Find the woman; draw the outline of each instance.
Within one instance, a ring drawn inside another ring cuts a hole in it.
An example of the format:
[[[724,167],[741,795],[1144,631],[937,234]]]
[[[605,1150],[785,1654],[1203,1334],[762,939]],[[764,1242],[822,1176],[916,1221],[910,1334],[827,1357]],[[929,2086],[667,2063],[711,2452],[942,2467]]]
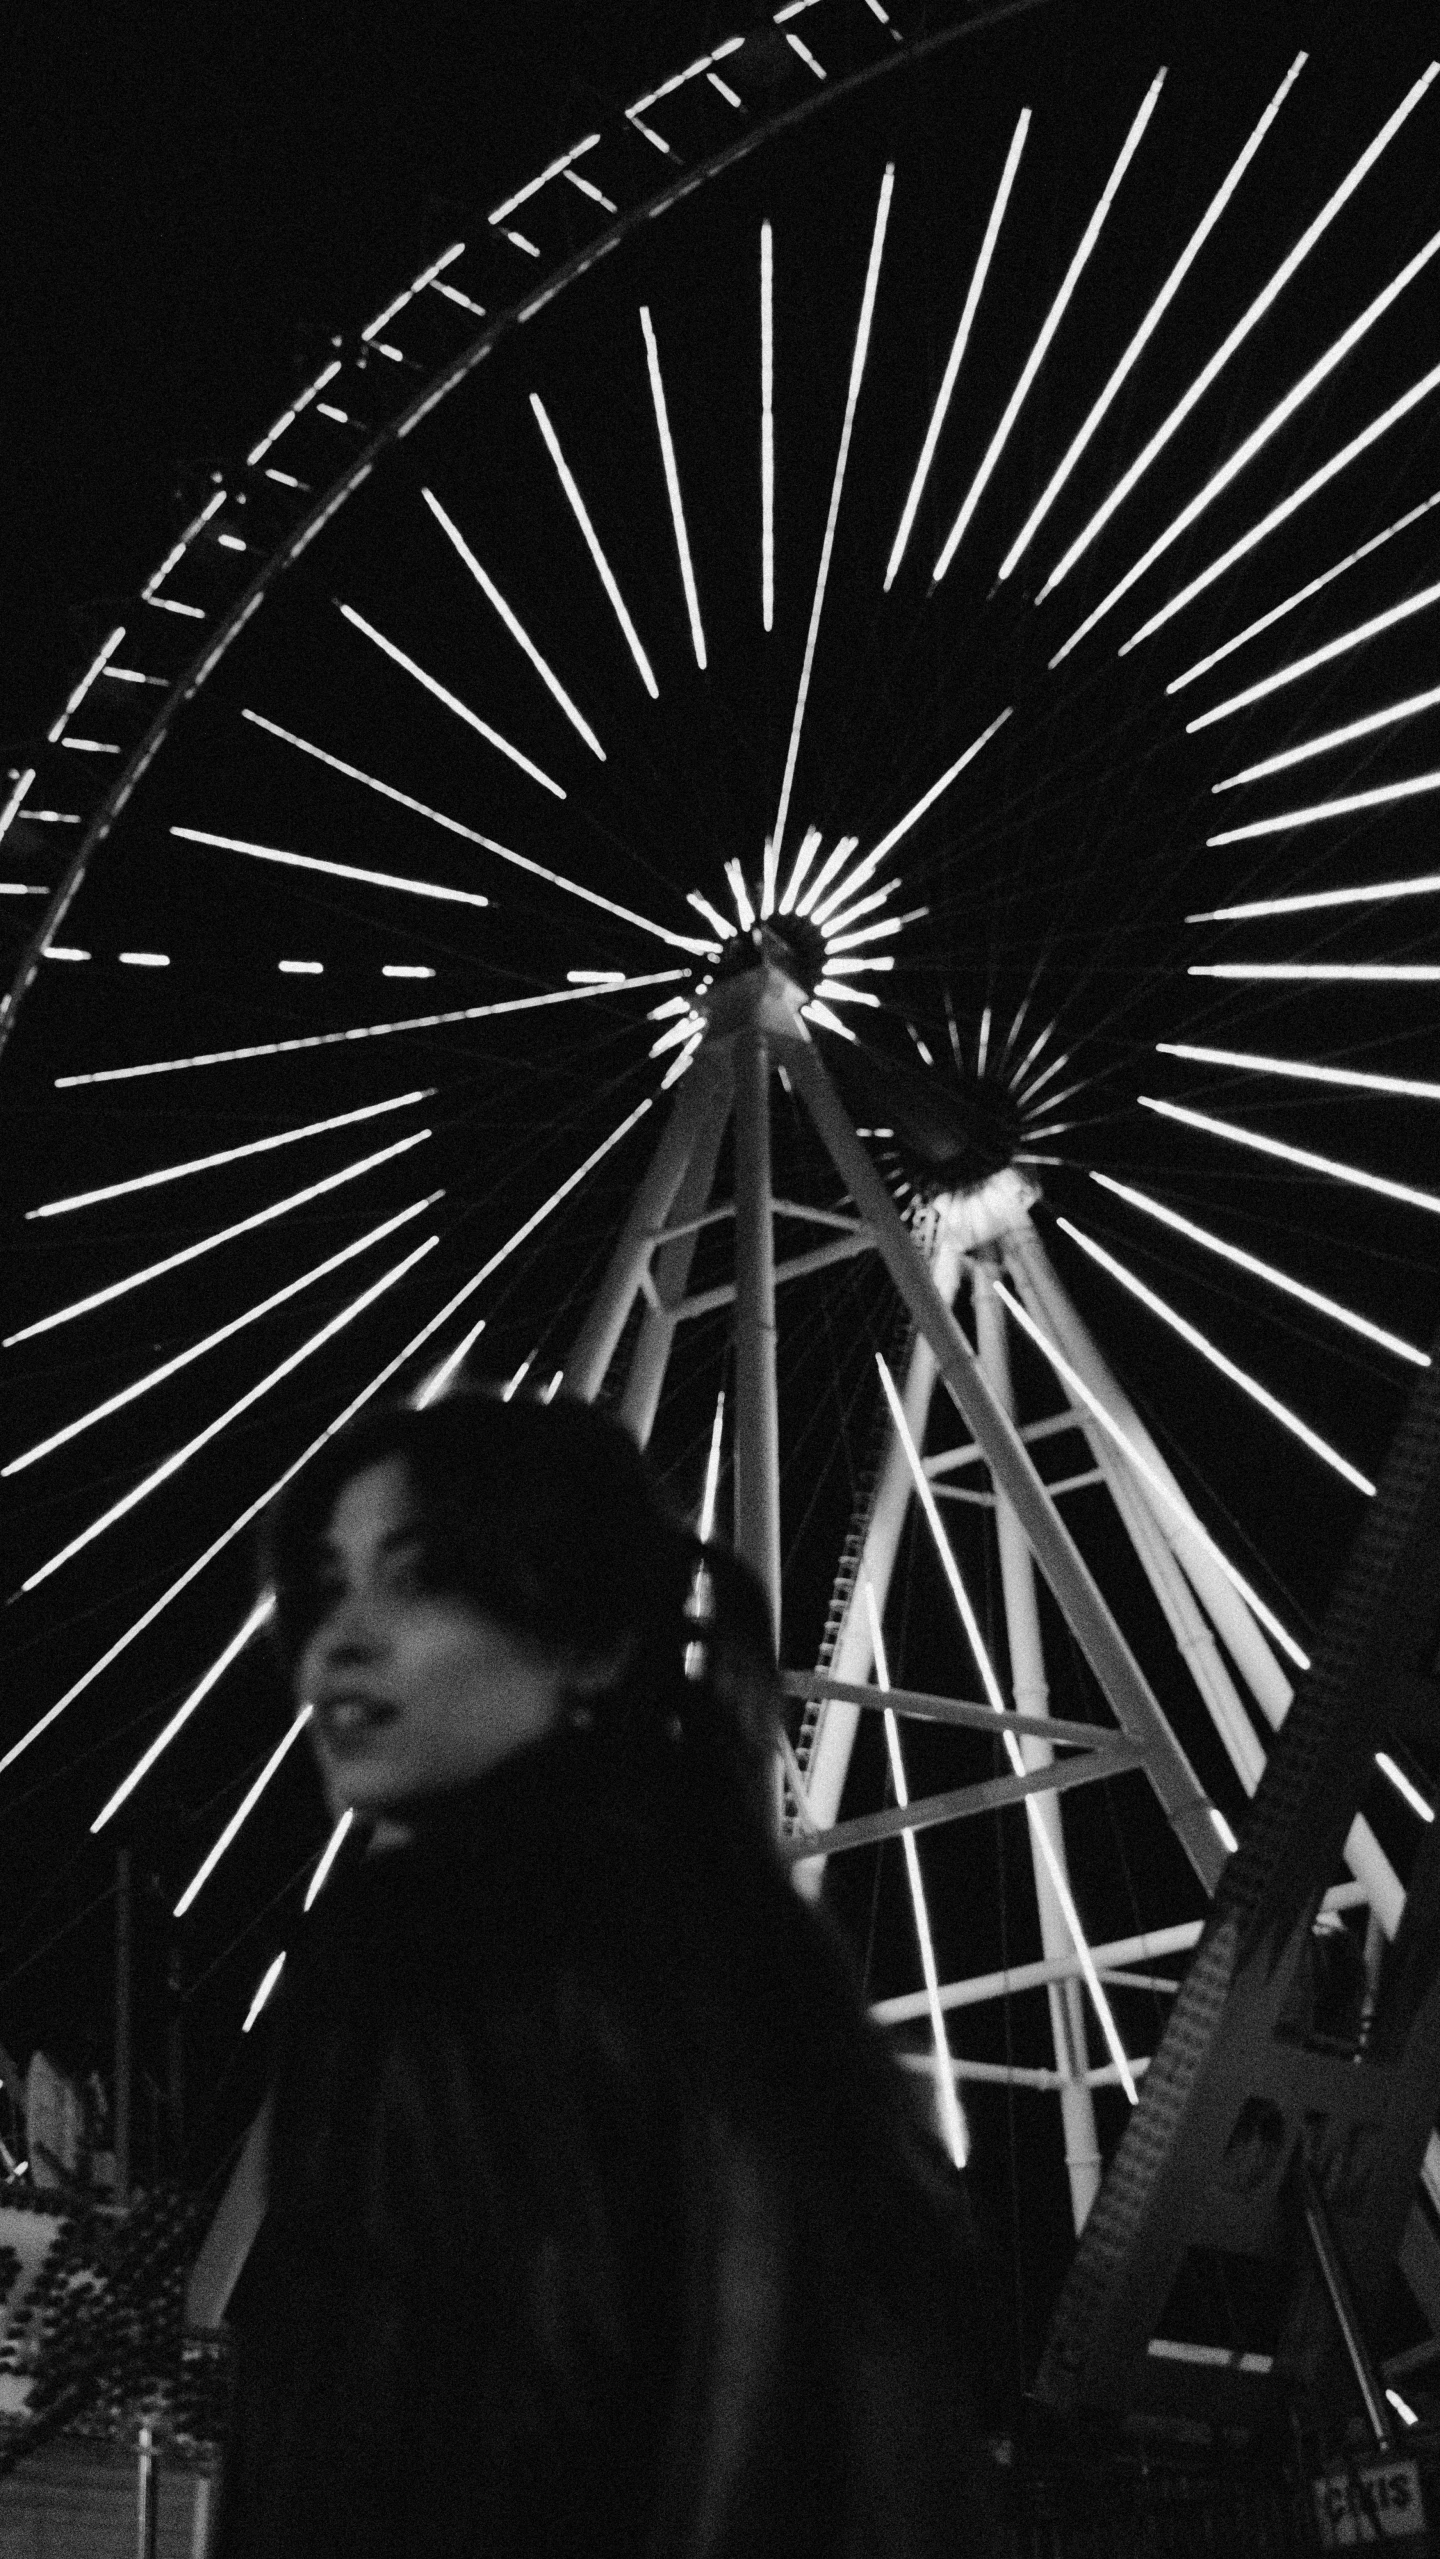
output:
[[[227,2559],[813,2559],[918,2559],[990,2548],[961,2372],[970,2305],[952,2176],[862,2014],[841,1948],[787,1880],[771,1842],[776,1691],[764,1606],[745,1574],[673,1523],[629,1437],[590,1408],[466,1396],[367,1418],[291,1488],[269,1539],[281,1650],[297,1696],[314,1704],[315,1750],[332,1812],[354,1806],[356,1840],[305,1926],[280,2016],[266,2221],[237,2298],[238,2402],[218,2546]]]

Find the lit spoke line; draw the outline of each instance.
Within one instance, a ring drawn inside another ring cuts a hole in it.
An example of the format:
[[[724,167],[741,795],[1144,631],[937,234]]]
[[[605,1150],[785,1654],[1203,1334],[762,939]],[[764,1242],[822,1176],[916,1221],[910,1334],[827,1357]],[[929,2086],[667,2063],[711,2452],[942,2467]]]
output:
[[[353,1824],[355,1816],[353,1806],[345,1809],[335,1824],[328,1842],[316,1866],[304,1898],[303,1912],[308,1913],[323,1888],[341,1848]]]
[[[879,889],[859,899],[852,905],[834,910],[827,901],[825,921],[827,929],[827,939],[832,947],[837,947],[833,936],[843,931],[867,912],[871,912],[889,901],[902,883],[892,880]]]
[[[813,826],[806,830],[799,847],[785,888],[779,900],[778,911],[782,916],[791,912],[822,841],[821,830]]]
[[[578,525],[639,674],[652,699],[658,698],[658,686],[655,675],[574,477],[539,394],[530,393],[530,405],[567,500]]]
[[[1007,706],[988,725],[847,876],[841,895],[845,896],[864,885],[884,858],[914,827],[1010,718],[1012,706]]]
[[[428,1329],[432,1330],[467,1301],[584,1180],[591,1170],[624,1139],[653,1106],[649,1096],[640,1102],[459,1289]],[[484,1326],[475,1324],[427,1382],[415,1400],[422,1405],[435,1401],[443,1392]]]
[[[50,1201],[25,1212],[27,1221],[56,1216],[160,1185],[383,1115],[434,1097],[435,1087],[417,1089],[341,1114],[285,1130],[198,1158],[148,1172],[87,1192]]]
[[[1423,1368],[1432,1365],[1427,1353],[1269,1263],[1224,1240],[1160,1202],[1104,1174],[1092,1171],[1090,1179],[1136,1208],[1223,1259],[1408,1362]]]
[[[1260,819],[1218,833],[1205,839],[1209,848],[1306,826],[1440,790],[1440,771],[1435,771]]]
[[[29,790],[36,778],[36,767],[22,769],[16,777],[13,787],[0,808],[0,840],[7,834]]]
[[[453,713],[554,796],[563,800],[567,796],[562,786],[384,634],[348,603],[341,602],[338,609],[346,620]]]
[[[1307,370],[1132,563],[1063,644],[1050,664],[1058,664],[1178,541],[1366,335],[1440,249],[1438,230]],[[1302,483],[1129,636],[1120,653],[1125,654],[1148,637],[1298,509],[1306,500],[1410,409],[1440,377],[1439,366]]]
[[[384,1274],[198,1432],[24,1580],[19,1588],[25,1593],[31,1592],[183,1467],[197,1453],[410,1272],[440,1241],[432,1235]]]
[[[267,733],[447,831],[479,847],[512,866],[633,925],[671,946],[708,956],[713,946],[677,933],[485,835],[247,708],[241,716]]]
[[[988,273],[1030,125],[1031,109],[1023,108],[1017,121],[949,355],[911,484],[893,542],[883,582],[883,592],[889,592],[900,567],[933,462]]]
[[[1440,600],[1440,581],[1434,582],[1264,677],[1187,722],[1186,733],[1190,735],[1296,681]]]
[[[1189,1345],[1351,1485],[1367,1496],[1374,1494],[1374,1484],[1278,1398],[1213,1344],[1203,1333],[1063,1215],[1056,1223],[1091,1258]]]
[[[771,223],[764,221],[760,233],[761,414],[762,610],[763,629],[771,631],[774,623],[775,477],[773,394],[774,375],[773,234]]]
[[[375,886],[424,898],[484,908],[492,901],[482,894],[271,847],[208,830],[175,824],[168,830],[177,839],[236,852],[258,860],[318,873],[363,885]]]
[[[954,2069],[940,1997],[939,1981],[917,1845],[912,1831],[901,1832],[911,1904],[931,2028],[937,2102],[947,2145],[956,2166],[963,2169],[968,2153],[968,2141],[955,2086]],[[889,1706],[882,1711],[895,1800],[902,1809],[910,1800],[897,1719]],[[871,1581],[866,1579],[866,1597],[872,1635],[876,1682],[882,1692],[889,1692],[891,1684],[879,1614]]]
[[[1134,119],[1114,165],[993,436],[934,566],[933,577],[937,583],[946,573],[983,492],[999,460],[1021,408],[1037,376],[1152,115],[1166,76],[1163,67],[1156,75]]]
[[[1342,1068],[1291,1059],[1189,1044],[1157,1043],[1157,1052],[1192,1062],[1220,1065],[1290,1079],[1313,1082],[1400,1097],[1440,1101],[1440,1082],[1404,1078],[1371,1071]]]
[[[1125,655],[1158,630],[1270,535],[1440,386],[1440,365],[1436,365],[1339,449],[1184,586],[1123,643],[1119,654]],[[1429,247],[1440,248],[1439,232]]]
[[[367,1383],[302,1451],[175,1579],[0,1758],[0,1775],[164,1613],[173,1601],[264,1512],[302,1468],[372,1400],[443,1325],[478,1283],[470,1280],[455,1293]],[[207,1671],[198,1694],[207,1694],[214,1681]],[[214,1677],[228,1665],[228,1653]]]
[[[274,1612],[273,1594],[266,1592],[255,1602],[238,1629],[90,1824],[92,1835],[98,1834],[124,1805],[166,1749],[258,1632],[270,1622]]]
[[[1440,705],[1440,686],[1423,693],[1413,695],[1281,752],[1227,776],[1211,785],[1213,795],[1268,777]]]
[[[809,1003],[802,1006],[802,1015],[807,1020],[816,1022],[854,1043],[855,1035],[842,1020],[833,1013],[826,1002],[813,997]]]
[[[1414,1813],[1429,1825],[1436,1819],[1434,1808],[1411,1782],[1391,1755],[1383,1751],[1376,1751],[1375,1763]]]
[[[58,1090],[292,1053],[442,1027],[672,983],[690,974],[679,968],[556,990],[535,996],[508,999],[422,1016],[413,1016],[321,1034],[312,1034],[137,1065],[92,1071],[54,1079]]]
[[[242,2033],[249,2033],[257,2022],[279,1981],[286,1961],[286,1951],[282,1950],[273,1960],[258,1985],[242,2025]]]
[[[606,760],[604,748],[591,727],[440,501],[428,487],[422,487],[421,496],[456,552],[569,721],[600,761]]]
[[[175,1906],[173,1916],[178,1919],[185,1915],[247,1820],[295,1743],[312,1718],[315,1709],[308,1703],[301,1707],[287,1731],[185,1888]],[[283,1955],[271,1970],[276,1978]]]
[[[703,671],[708,661],[681,491],[656,338],[648,306],[641,306],[640,313],[649,379],[680,571],[697,666]]]
[[[735,937],[736,926],[699,892],[691,890],[686,893],[687,902],[711,924],[722,942]]]
[[[1368,173],[1427,90],[1437,71],[1433,63],[1414,85],[1254,299],[1049,574],[1035,601],[1043,602],[1075,565],[1272,305]]]
[[[877,1363],[894,1427],[941,1564],[990,1703],[997,1715],[1005,1715],[1004,1697],[920,1457],[906,1419],[903,1404],[883,1356],[877,1353]],[[1024,1798],[1031,1836],[1044,1859],[1108,2048],[1132,2104],[1139,2102],[1134,2077],[1094,1963],[1066,1875],[1038,1806],[1028,1797]],[[1007,1730],[1003,1736],[1011,1767],[1018,1777],[1027,1773],[1024,1754],[1016,1734]]]
[[[886,165],[879,193],[846,394],[846,400],[793,718],[772,840],[771,862],[779,865],[823,608],[853,427],[868,351],[895,174],[893,162]]]
[[[736,906],[742,928],[747,932],[753,929],[757,920],[738,860],[731,858],[726,861],[724,866],[726,878],[736,902]]]
[[[793,910],[797,917],[803,918],[811,911],[826,888],[835,878],[858,845],[858,837],[848,836],[839,839],[813,879],[797,899]]]
[[[1260,147],[1308,57],[1298,54],[1219,188],[1046,487],[999,567],[999,578],[1008,578],[1051,508],[1145,348]]]
[[[1168,696],[1185,688],[1246,643],[1308,601],[1329,584],[1405,530],[1440,503],[1438,491],[1299,588],[1170,680],[1165,687]]]
[[[272,1294],[69,1423],[0,1468],[0,1477],[10,1478],[124,1407],[319,1281],[433,1206],[445,1194],[438,1190],[393,1215]]]
[[[411,1134],[218,1231],[180,1249],[156,1263],[112,1283],[4,1338],[5,1349],[85,1314],[192,1261],[243,1234],[252,1231],[394,1159],[428,1139],[432,1133],[428,1128]]]
[[[1136,1097],[1139,1104],[1162,1117],[1296,1165],[1298,1169],[1310,1171],[1432,1213],[1440,1214],[1440,1197],[1389,1178],[1369,1173],[1359,1168],[1193,1110],[1143,1094]]]
[[[1210,1536],[1186,1501],[1158,1469],[1149,1463],[1027,1310],[997,1277],[992,1285],[1014,1319],[1040,1351],[1075,1401],[1087,1410],[1188,1535],[1193,1536],[1279,1646],[1300,1669],[1309,1669],[1310,1659],[1273,1612]]]
[[[1440,965],[1371,963],[1345,964],[1227,963],[1188,967],[1188,976],[1243,982],[1265,981],[1286,982],[1409,984],[1440,983]]]
[[[700,1516],[697,1533],[701,1545],[709,1544],[714,1532],[722,1459],[725,1394],[723,1387],[718,1392],[707,1463]]]

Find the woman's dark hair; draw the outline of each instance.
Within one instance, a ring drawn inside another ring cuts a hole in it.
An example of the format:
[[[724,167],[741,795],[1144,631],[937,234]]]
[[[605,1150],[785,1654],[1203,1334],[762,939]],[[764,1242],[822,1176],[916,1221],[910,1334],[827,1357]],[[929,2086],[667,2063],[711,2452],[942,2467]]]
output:
[[[504,1400],[497,1392],[465,1391],[423,1408],[386,1405],[337,1436],[278,1502],[265,1528],[262,1561],[275,1592],[277,1646],[290,1674],[325,1604],[324,1536],[339,1494],[357,1475],[394,1457],[403,1461],[419,1518],[421,1578],[428,1587],[468,1598],[503,1625],[581,1663],[614,1657],[623,1664],[614,1688],[586,1700],[597,1724],[633,1741],[685,1737],[751,1789],[774,1750],[778,1696],[768,1612],[758,1587],[734,1558],[702,1545],[670,1512],[646,1457],[621,1425],[575,1398]]]

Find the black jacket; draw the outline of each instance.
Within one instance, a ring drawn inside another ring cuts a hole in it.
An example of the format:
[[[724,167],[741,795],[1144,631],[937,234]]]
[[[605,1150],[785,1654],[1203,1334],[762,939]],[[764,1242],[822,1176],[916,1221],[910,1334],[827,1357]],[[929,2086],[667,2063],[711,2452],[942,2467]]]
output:
[[[957,2188],[863,2016],[842,1950],[759,1847],[728,1840],[690,1796],[681,1749],[621,1766],[608,1744],[569,1734],[516,1757],[399,1849],[339,1871],[304,1927],[279,2021],[268,2215],[232,2309],[238,2344],[236,2411],[218,2538],[219,2559],[673,2559],[930,2559],[990,2550],[987,2501],[968,2412],[961,2341],[974,2326]]]

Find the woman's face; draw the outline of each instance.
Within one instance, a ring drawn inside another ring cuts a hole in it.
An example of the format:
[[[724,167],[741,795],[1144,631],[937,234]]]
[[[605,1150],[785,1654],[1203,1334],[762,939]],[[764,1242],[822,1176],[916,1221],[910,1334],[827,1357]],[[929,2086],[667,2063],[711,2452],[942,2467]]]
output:
[[[465,1597],[426,1590],[418,1579],[424,1536],[404,1460],[396,1456],[366,1468],[341,1489],[322,1538],[319,1560],[320,1614],[294,1666],[297,1701],[313,1703],[315,1748],[332,1811],[393,1814],[482,1777],[512,1753],[546,1736],[562,1719],[572,1668],[566,1658],[508,1630]]]

